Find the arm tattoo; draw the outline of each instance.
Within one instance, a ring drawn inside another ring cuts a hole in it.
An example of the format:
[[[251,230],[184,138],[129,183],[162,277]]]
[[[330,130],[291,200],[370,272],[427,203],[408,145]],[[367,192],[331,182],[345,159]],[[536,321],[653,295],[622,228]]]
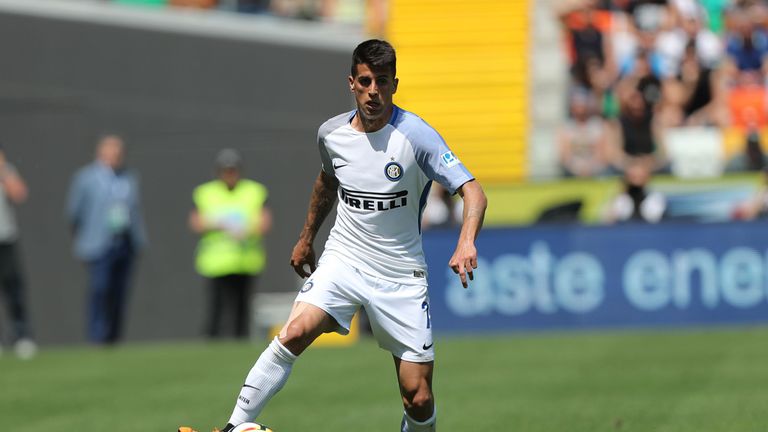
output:
[[[309,207],[304,227],[301,233],[300,238],[307,240],[312,243],[320,227],[331,210],[336,199],[338,184],[338,179],[321,172],[314,183],[312,195],[310,199]]]

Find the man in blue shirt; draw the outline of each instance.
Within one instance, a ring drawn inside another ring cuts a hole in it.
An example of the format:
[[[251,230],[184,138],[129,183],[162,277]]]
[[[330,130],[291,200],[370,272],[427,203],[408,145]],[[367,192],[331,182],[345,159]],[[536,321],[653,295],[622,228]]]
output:
[[[121,325],[130,275],[133,267],[135,252],[145,244],[145,234],[141,212],[137,177],[124,167],[124,144],[120,136],[108,135],[101,138],[97,147],[96,161],[78,170],[73,179],[68,199],[67,213],[74,235],[74,252],[76,257],[86,263],[89,273],[88,337],[91,342],[99,344],[116,343],[121,334]]]

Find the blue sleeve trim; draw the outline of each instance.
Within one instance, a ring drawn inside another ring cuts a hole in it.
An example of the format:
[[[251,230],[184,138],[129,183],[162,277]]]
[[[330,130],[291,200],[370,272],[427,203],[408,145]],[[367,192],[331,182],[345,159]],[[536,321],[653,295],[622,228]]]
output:
[[[442,185],[452,194],[463,184],[474,178],[466,168],[452,152],[438,132],[419,117],[405,110],[401,110],[396,126],[398,130],[406,136],[412,147],[416,161],[426,176]]]

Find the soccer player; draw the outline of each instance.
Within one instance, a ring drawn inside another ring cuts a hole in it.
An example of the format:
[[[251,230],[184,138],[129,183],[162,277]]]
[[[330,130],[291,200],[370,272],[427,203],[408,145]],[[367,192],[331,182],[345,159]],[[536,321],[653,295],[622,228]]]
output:
[[[432,385],[434,352],[427,286],[427,270],[422,249],[420,220],[432,180],[436,181],[452,193],[458,192],[464,200],[463,223],[455,252],[448,263],[466,288],[477,265],[477,252],[474,242],[482,225],[487,201],[480,185],[447,146],[439,134],[419,117],[394,105],[393,97],[398,85],[395,51],[389,43],[381,40],[367,40],[354,49],[349,87],[356,100],[357,109],[326,121],[319,129],[318,140],[322,169],[314,183],[305,224],[291,256],[291,265],[301,277],[308,278],[301,289],[285,326],[258,359],[245,380],[225,432],[232,430],[235,425],[254,420],[268,402],[284,385],[298,356],[321,334],[329,332],[348,333],[352,317],[361,306],[366,309],[378,344],[393,355],[404,408],[401,432],[436,431],[436,414]],[[338,196],[337,217],[317,266],[313,246],[315,236]]]

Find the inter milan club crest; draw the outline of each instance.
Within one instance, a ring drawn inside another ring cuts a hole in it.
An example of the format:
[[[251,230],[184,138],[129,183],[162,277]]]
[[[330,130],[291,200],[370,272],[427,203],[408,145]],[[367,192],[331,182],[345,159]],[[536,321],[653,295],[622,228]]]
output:
[[[403,170],[402,166],[398,163],[393,161],[388,163],[385,167],[385,174],[387,178],[391,181],[397,181],[402,178]]]
[[[314,284],[312,280],[308,280],[302,287],[300,291],[301,293],[305,293],[311,290],[312,289]]]

